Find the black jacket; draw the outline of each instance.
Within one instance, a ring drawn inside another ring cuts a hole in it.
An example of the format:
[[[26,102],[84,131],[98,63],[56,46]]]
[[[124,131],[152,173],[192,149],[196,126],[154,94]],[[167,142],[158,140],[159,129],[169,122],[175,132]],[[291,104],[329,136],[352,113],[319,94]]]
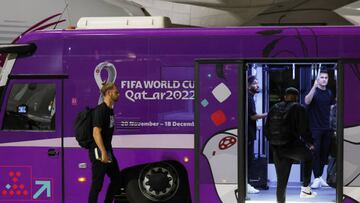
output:
[[[307,144],[313,144],[313,140],[309,124],[308,116],[306,110],[304,106],[298,103],[295,103],[289,110],[288,116],[288,120],[290,127],[292,130],[294,136],[302,141]],[[286,102],[287,105],[291,104],[289,103],[291,102]]]

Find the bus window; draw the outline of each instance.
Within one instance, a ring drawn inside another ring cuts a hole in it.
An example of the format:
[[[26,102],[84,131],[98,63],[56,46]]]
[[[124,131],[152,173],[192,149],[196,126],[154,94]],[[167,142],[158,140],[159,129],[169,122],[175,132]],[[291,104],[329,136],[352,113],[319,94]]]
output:
[[[10,130],[42,130],[44,131],[55,130],[55,84],[46,84],[42,83],[38,84],[34,83],[24,83],[20,84],[15,84],[12,88],[8,100],[5,113],[3,125],[3,129]]]

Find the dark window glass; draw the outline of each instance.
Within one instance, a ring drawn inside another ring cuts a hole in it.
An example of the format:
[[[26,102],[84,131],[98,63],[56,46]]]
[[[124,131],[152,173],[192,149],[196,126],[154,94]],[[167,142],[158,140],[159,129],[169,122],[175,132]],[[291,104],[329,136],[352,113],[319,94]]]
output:
[[[4,119],[3,129],[12,130],[29,130],[44,131],[55,130],[55,84],[45,84],[27,83],[22,84],[15,84],[12,88],[9,96]]]

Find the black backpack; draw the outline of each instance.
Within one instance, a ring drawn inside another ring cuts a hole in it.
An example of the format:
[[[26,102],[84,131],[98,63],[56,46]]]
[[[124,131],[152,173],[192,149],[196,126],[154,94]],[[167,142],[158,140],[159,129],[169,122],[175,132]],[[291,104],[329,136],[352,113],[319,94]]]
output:
[[[86,107],[84,110],[78,113],[76,118],[74,128],[75,126],[75,137],[81,147],[88,149],[91,145],[93,142],[93,138],[92,134],[93,130],[92,125],[92,115],[93,109]]]
[[[288,121],[288,114],[289,110],[297,103],[293,103],[287,104],[285,102],[281,102],[274,105],[271,109],[266,120],[265,127],[264,126],[265,134],[265,135],[271,145],[284,145],[288,143],[293,140],[294,140],[295,136],[294,137],[293,133],[290,128],[291,127],[289,122]]]

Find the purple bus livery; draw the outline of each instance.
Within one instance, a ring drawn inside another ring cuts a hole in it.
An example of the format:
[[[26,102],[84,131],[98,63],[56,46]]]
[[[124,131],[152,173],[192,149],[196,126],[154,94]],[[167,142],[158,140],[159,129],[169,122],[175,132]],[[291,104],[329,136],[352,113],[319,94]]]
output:
[[[246,139],[239,134],[245,134],[245,105],[246,77],[245,70],[248,65],[258,63],[330,64],[335,64],[338,76],[338,102],[339,129],[341,172],[340,201],[349,202],[360,201],[360,145],[360,94],[356,93],[360,84],[360,27],[244,27],[240,28],[172,28],[150,29],[96,29],[37,31],[24,35],[14,44],[0,46],[0,54],[7,54],[6,62],[1,70],[0,149],[0,202],[86,202],[91,179],[91,168],[87,151],[79,146],[74,137],[74,121],[77,114],[87,106],[93,107],[102,101],[99,89],[103,81],[114,82],[120,90],[120,98],[114,110],[116,124],[112,143],[123,177],[123,186],[130,202],[170,202],[174,203],[197,202],[245,202],[245,184],[243,174],[245,161],[237,157],[239,147],[246,147],[241,141]],[[220,183],[236,183],[229,193],[223,194]]]

